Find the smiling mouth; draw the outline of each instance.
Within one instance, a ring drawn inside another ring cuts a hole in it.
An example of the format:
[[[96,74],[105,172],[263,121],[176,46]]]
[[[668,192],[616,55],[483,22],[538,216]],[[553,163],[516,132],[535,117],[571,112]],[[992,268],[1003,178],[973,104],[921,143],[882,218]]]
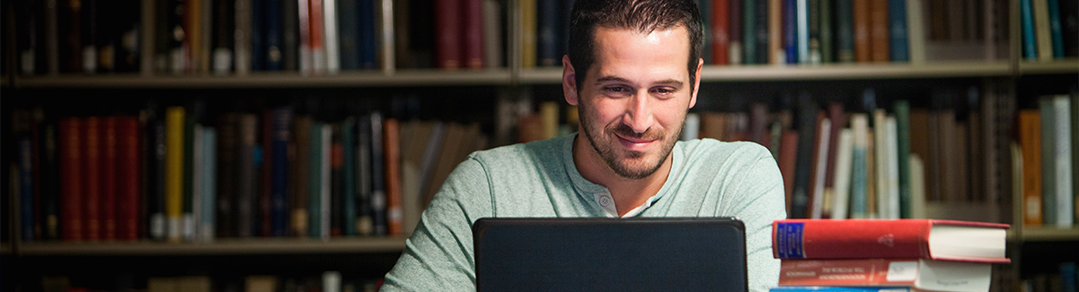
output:
[[[619,141],[626,150],[635,151],[639,151],[643,152],[653,144],[656,140],[644,138],[640,138],[626,137],[621,135],[615,134]]]

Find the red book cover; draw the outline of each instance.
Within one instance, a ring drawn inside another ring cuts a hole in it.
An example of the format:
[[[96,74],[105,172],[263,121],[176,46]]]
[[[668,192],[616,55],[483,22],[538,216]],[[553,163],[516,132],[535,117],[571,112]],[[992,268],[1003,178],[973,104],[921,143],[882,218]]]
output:
[[[826,220],[787,219],[773,221],[773,254],[775,258],[790,259],[908,258],[918,258],[940,260],[997,263],[1007,263],[1011,261],[1005,257],[1006,229],[1010,226],[1006,224],[948,220],[920,219],[878,220],[872,219]]]
[[[101,179],[100,168],[102,159],[101,150],[101,123],[99,117],[87,117],[84,121],[84,130],[81,134],[85,142],[84,147],[84,158],[82,167],[84,178],[83,217],[84,215],[84,239],[91,241],[95,241],[100,239],[102,234],[101,229],[101,215],[99,211],[101,200]]]
[[[729,13],[730,5],[727,0],[715,0],[712,5],[712,16],[711,31],[713,35],[711,39],[713,52],[713,63],[717,65],[724,65],[729,64],[729,33],[728,29],[729,25]]]
[[[988,291],[991,282],[992,264],[986,263],[955,262],[920,259],[859,259],[837,260],[792,260],[784,259],[781,264],[779,286],[892,286],[911,287],[928,291]]]
[[[793,198],[794,180],[796,165],[799,134],[795,131],[791,130],[784,130],[781,137],[778,165],[784,182],[786,209],[789,215]]]
[[[273,121],[273,112],[270,108],[262,111],[260,130],[262,150],[262,162],[259,171],[259,206],[260,235],[267,237],[273,236],[272,211],[272,198],[271,194],[272,182],[272,169],[273,137],[272,133]]]
[[[484,67],[483,40],[483,0],[463,0],[464,30],[463,29],[464,38],[464,65],[470,68],[476,69]]]
[[[461,15],[460,11],[461,7],[460,0],[440,0],[434,2],[435,31],[436,41],[435,46],[437,67],[445,69],[461,68],[461,35],[462,31],[460,19]]]
[[[79,118],[71,117],[60,120],[59,127],[61,147],[60,151],[61,165],[61,201],[62,239],[66,241],[79,241],[83,239],[82,220],[82,200],[83,196],[82,169],[83,150],[82,143],[83,120]]]
[[[890,37],[888,6],[888,1],[870,1],[870,30],[871,60],[874,62],[887,62],[891,59],[889,55],[890,49],[889,45]]]
[[[118,119],[117,133],[118,137],[118,170],[117,174],[119,187],[117,199],[117,239],[126,240],[137,240],[139,236],[139,218],[138,214],[140,203],[140,173],[139,164],[140,148],[139,123],[136,117],[126,116]]]
[[[854,0],[853,3],[854,46],[855,52],[855,60],[860,63],[865,62],[870,62],[872,59],[871,48],[871,40],[870,33],[871,27],[870,12],[871,14],[870,4],[871,0]]]
[[[322,0],[309,0],[308,10],[309,14],[308,23],[308,35],[309,39],[308,44],[312,53],[317,55],[319,51],[324,50],[323,45],[324,32],[323,17],[323,12]],[[324,68],[326,65],[314,64],[314,68]],[[319,62],[318,57],[312,62]]]
[[[383,145],[384,157],[385,189],[387,200],[387,222],[389,235],[400,235],[404,234],[402,209],[400,173],[399,127],[398,122],[394,119],[385,119],[383,126]]]
[[[101,174],[100,174],[102,190],[100,196],[100,203],[99,207],[101,222],[101,239],[106,240],[115,240],[117,236],[117,196],[118,186],[117,181],[118,145],[117,121],[115,116],[101,117],[101,128],[103,140],[102,145]]]

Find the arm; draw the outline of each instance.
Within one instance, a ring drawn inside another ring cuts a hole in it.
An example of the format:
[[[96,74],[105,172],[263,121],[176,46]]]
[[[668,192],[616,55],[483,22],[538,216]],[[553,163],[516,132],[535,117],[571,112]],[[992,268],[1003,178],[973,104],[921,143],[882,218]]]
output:
[[[475,277],[471,226],[478,218],[491,216],[491,197],[486,172],[481,164],[470,157],[453,171],[421,216],[421,220],[413,234],[406,242],[406,248],[393,269],[387,274],[381,291],[475,291]]]
[[[761,154],[738,175],[742,178],[723,191],[732,196],[728,209],[724,213],[728,216],[735,216],[742,220],[746,228],[746,237],[747,259],[750,291],[767,291],[778,284],[780,261],[773,257],[771,227],[772,221],[786,219],[784,196],[784,187],[781,174],[775,161],[767,151],[760,147]]]

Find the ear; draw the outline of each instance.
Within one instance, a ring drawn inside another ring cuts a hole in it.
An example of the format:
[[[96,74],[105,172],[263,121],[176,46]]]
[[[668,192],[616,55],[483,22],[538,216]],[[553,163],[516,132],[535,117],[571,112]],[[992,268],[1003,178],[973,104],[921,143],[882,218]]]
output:
[[[575,70],[569,59],[568,55],[563,55],[562,61],[564,69],[563,68],[562,84],[565,98],[568,104],[575,106],[579,103],[577,87],[575,79]]]
[[[699,58],[698,61],[698,65],[695,71],[694,87],[689,105],[689,108],[693,108],[697,99],[698,94],[700,89],[701,77],[701,72],[703,65],[703,59]]]

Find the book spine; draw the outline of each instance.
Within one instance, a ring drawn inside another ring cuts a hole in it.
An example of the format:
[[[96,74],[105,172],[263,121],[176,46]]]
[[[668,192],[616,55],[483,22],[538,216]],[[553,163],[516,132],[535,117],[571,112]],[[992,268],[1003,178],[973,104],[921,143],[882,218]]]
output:
[[[868,179],[867,175],[868,169],[867,149],[869,140],[868,133],[868,117],[864,114],[859,113],[851,115],[851,126],[853,133],[853,140],[852,169],[853,173],[850,194],[850,218],[856,219],[861,218],[866,218],[868,214],[867,192],[868,188]]]
[[[17,193],[19,204],[18,208],[21,213],[19,221],[21,232],[19,236],[24,242],[31,242],[35,240],[35,217],[34,190],[37,186],[33,184],[33,147],[29,131],[30,124],[28,113],[24,111],[18,111],[15,115],[13,125],[17,130],[18,134],[17,149],[17,164],[18,173],[14,174],[18,179],[18,193]]]
[[[852,162],[853,150],[853,132],[850,128],[841,130],[839,140],[838,151],[836,159],[836,166],[834,181],[835,188],[833,197],[834,201],[831,214],[831,219],[847,219],[849,214],[848,212],[849,208],[850,198]]]
[[[992,268],[991,264],[981,263],[950,262],[910,259],[853,259],[851,260],[785,260],[781,262],[779,285],[784,286],[893,286],[908,287],[927,290],[954,289],[958,291],[980,291],[989,289]],[[951,270],[951,277],[934,281],[928,279],[945,275],[933,274],[934,270]],[[901,276],[896,271],[904,271]]]
[[[213,52],[212,70],[215,75],[224,75],[231,72],[233,64],[233,40],[234,24],[233,19],[235,5],[231,5],[233,2],[226,0],[213,0],[213,30],[212,34]]]
[[[274,236],[274,201],[273,188],[274,150],[275,112],[271,109],[267,108],[262,110],[259,126],[259,136],[260,140],[258,143],[260,157],[256,159],[258,168],[258,221],[256,225],[259,231],[257,235],[267,237]]]
[[[483,46],[483,62],[486,67],[493,68],[503,67],[502,61],[503,59],[503,37],[504,33],[502,27],[503,10],[502,2],[498,0],[483,0],[483,34],[482,38]]]
[[[888,19],[891,25],[885,29],[890,33],[889,45],[890,43],[890,60],[894,62],[907,62],[910,60],[909,55],[909,45],[908,38],[909,34],[907,30],[907,7],[906,0],[888,0]]]
[[[266,28],[266,17],[265,10],[267,1],[263,0],[251,0],[248,15],[250,20],[249,39],[250,45],[249,45],[251,68],[252,71],[264,71],[267,60],[267,46],[265,42]]]
[[[205,204],[202,200],[202,189],[204,176],[203,165],[205,157],[202,151],[203,148],[204,128],[201,124],[195,124],[193,135],[184,140],[192,141],[192,150],[189,157],[191,177],[188,184],[191,187],[190,196],[185,198],[184,231],[184,240],[188,242],[193,242],[199,240],[199,228],[201,225],[201,209],[203,204]]]
[[[216,167],[219,177],[217,181],[216,197],[215,232],[217,238],[227,238],[236,236],[234,219],[235,199],[237,187],[236,175],[238,170],[236,166],[238,158],[237,148],[238,138],[236,113],[226,113],[218,118],[218,129],[219,137],[216,149],[218,158]]]
[[[321,139],[320,160],[319,165],[321,170],[319,183],[320,187],[319,200],[320,205],[318,214],[319,226],[319,238],[326,240],[330,238],[331,220],[331,207],[332,179],[331,170],[332,142],[332,125],[328,124],[321,124]]]
[[[774,65],[786,64],[786,56],[783,47],[783,0],[768,0],[768,27],[767,27],[769,36],[768,45],[769,46],[768,55],[770,59],[770,63]],[[778,139],[774,139],[773,141],[778,141]]]
[[[298,70],[299,66],[299,46],[300,40],[298,31],[300,27],[299,20],[299,0],[282,0],[282,24],[281,22],[282,30],[281,46],[282,58],[282,69],[286,71],[294,72]]]
[[[1051,37],[1052,53],[1053,58],[1064,58],[1064,50],[1062,30],[1060,15],[1060,7],[1059,0],[1048,0],[1048,8],[1049,28]]]
[[[329,236],[334,237],[339,237],[343,235],[344,222],[344,173],[343,169],[344,159],[344,151],[342,137],[342,129],[339,123],[331,124],[331,142],[329,152],[329,156],[331,187],[328,208],[323,212],[328,212],[330,217],[329,222]]]
[[[895,118],[897,126],[896,133],[897,145],[897,163],[899,195],[899,202],[900,210],[898,214],[900,218],[913,218],[911,215],[911,177],[909,158],[911,154],[910,113],[909,103],[905,100],[899,100],[894,103]]]
[[[837,0],[836,5],[836,25],[837,47],[837,62],[846,63],[854,62],[854,39],[853,16],[853,5],[852,0]]]
[[[806,64],[810,63],[809,56],[809,7],[808,0],[796,0],[795,14],[797,43],[796,47],[798,59],[800,64]]]
[[[327,51],[325,45],[325,12],[322,0],[309,0],[308,3],[309,40],[308,42],[311,54],[311,73],[318,74],[323,74],[327,72]]]
[[[404,234],[400,169],[400,160],[399,123],[394,119],[386,119],[384,123],[383,139],[385,158],[385,164],[386,194],[387,200],[386,211],[388,235],[399,236]]]
[[[799,133],[791,130],[784,130],[781,135],[781,139],[779,161],[779,166],[784,182],[786,209],[788,214],[792,213],[793,192],[794,188],[798,145],[799,141]]]
[[[309,168],[308,177],[308,201],[307,205],[308,209],[308,236],[315,238],[322,237],[322,222],[321,217],[323,212],[321,203],[322,199],[322,178],[324,175],[322,172],[322,158],[323,154],[322,137],[322,123],[313,120],[310,127],[308,164]]]
[[[100,207],[102,222],[101,238],[107,241],[111,241],[117,239],[117,195],[119,188],[117,181],[120,177],[118,175],[118,165],[119,161],[118,152],[118,142],[119,144],[117,117],[113,116],[109,116],[102,119],[101,130],[103,134],[101,169],[102,187]]]
[[[1059,1],[1060,7],[1059,6],[1061,28],[1062,42],[1065,57],[1075,57],[1079,56],[1079,2],[1075,1]]]
[[[293,1],[291,0],[266,0],[264,7],[264,26],[263,31],[265,35],[264,38],[265,54],[264,52],[265,64],[263,69],[267,71],[279,71],[283,69],[285,56],[282,51],[284,36],[283,38],[282,17],[283,13],[282,6],[282,1]]]
[[[206,242],[211,241],[215,238],[216,232],[216,187],[217,171],[216,160],[217,134],[215,128],[206,127],[203,132],[202,145],[203,158],[202,171],[204,175],[202,187],[202,196],[200,209],[196,211],[200,213],[200,218],[197,237],[202,241]]]
[[[870,12],[869,24],[871,58],[872,62],[887,62],[890,60],[889,27],[890,19],[889,12],[888,1],[870,1],[869,14]]]
[[[742,23],[741,27],[742,35],[742,50],[743,56],[742,60],[743,64],[757,64],[756,45],[757,38],[756,37],[757,14],[755,11],[757,7],[757,1],[766,1],[764,0],[742,0],[741,10],[734,11],[737,13],[742,13]]]
[[[313,69],[313,60],[311,42],[311,25],[310,4],[309,0],[294,0],[298,2],[297,13],[299,53],[299,66],[298,68],[302,74],[311,74]],[[237,0],[241,1],[245,0]]]
[[[379,9],[373,0],[360,0],[359,4],[360,26],[360,35],[361,65],[363,69],[376,69],[378,65],[377,54],[379,46],[377,39],[376,21],[375,12]]]
[[[806,9],[807,13],[807,24],[806,55],[809,64],[820,64],[822,59],[820,32],[821,33],[821,17],[820,3],[823,0],[808,0]]]
[[[340,70],[340,63],[338,25],[336,0],[325,0],[322,2],[323,40],[323,49],[325,52],[325,71],[330,74],[337,74]]]
[[[776,258],[787,259],[843,259],[866,258],[911,258],[930,259],[934,256],[929,248],[931,230],[952,227],[964,228],[972,230],[998,230],[1002,236],[1008,226],[1004,224],[926,219],[878,220],[867,219],[859,220],[825,220],[787,219],[773,222],[773,254]],[[968,257],[963,261],[980,262],[1008,262],[1002,252],[999,257]],[[887,242],[879,241],[880,238],[889,238]]]
[[[536,67],[537,61],[537,18],[538,14],[537,2],[542,0],[520,0],[519,5],[521,12],[520,18],[521,22],[520,32],[521,50],[521,67],[528,68]],[[442,28],[441,22],[436,22]]]
[[[1035,37],[1038,60],[1041,61],[1047,61],[1053,59],[1052,39],[1051,41],[1050,24],[1047,0],[1032,0],[1033,17],[1035,33]]]
[[[286,107],[281,107],[274,110],[273,116],[272,167],[272,221],[273,236],[285,236],[288,229],[288,204],[289,174],[288,156],[291,149],[289,147],[289,140],[292,135],[290,128],[292,123],[291,110]]]
[[[459,17],[461,17],[459,0],[444,0],[435,2],[435,10],[436,48],[437,63],[439,68],[448,69],[452,69],[461,67],[461,34],[462,30],[460,24]]]
[[[819,0],[820,10],[820,28],[819,37],[820,41],[821,63],[835,63],[834,34],[834,0]]]
[[[786,56],[786,64],[798,64],[799,62],[798,56],[797,35],[796,4],[796,0],[784,0],[783,13],[783,40]]]
[[[295,183],[291,186],[293,190],[293,196],[290,200],[291,204],[292,231],[295,236],[301,237],[309,235],[308,205],[310,188],[309,183],[311,168],[310,160],[311,150],[311,137],[312,121],[310,116],[301,115],[294,118],[293,129],[296,153],[290,177],[294,178]]]
[[[166,234],[169,241],[179,242],[181,238],[183,203],[183,182],[184,140],[183,129],[185,112],[182,107],[169,107],[166,111],[166,118],[165,127],[166,131],[165,192],[165,214],[167,221],[167,230]]]
[[[371,204],[373,186],[372,181],[373,174],[372,169],[372,163],[371,142],[372,134],[371,117],[364,117],[359,120],[357,128],[357,157],[356,161],[357,169],[357,205],[356,234],[365,236],[373,234],[374,230],[374,222]]]
[[[235,209],[236,237],[250,237],[255,236],[255,224],[256,216],[255,209],[257,188],[256,169],[255,161],[258,127],[258,117],[253,114],[241,114],[238,118],[238,132],[239,142],[237,154],[239,158],[234,166],[238,168],[237,175],[236,202]]]
[[[342,157],[342,175],[343,185],[342,198],[343,210],[342,227],[343,235],[348,236],[356,236],[357,200],[356,160],[356,143],[355,131],[356,123],[355,118],[349,117],[344,120],[341,125],[342,145],[343,150]]]
[[[386,235],[388,226],[386,221],[387,199],[385,189],[384,155],[383,128],[383,120],[381,114],[377,113],[373,113],[370,118],[371,138],[371,183],[372,189],[370,203],[373,230],[373,234],[378,235]]]
[[[746,63],[743,59],[744,54],[743,19],[744,15],[743,4],[743,0],[728,0],[730,7],[728,11],[729,21],[728,29],[729,37],[729,47],[728,60],[730,64],[734,65]],[[795,0],[787,0],[790,1],[797,1]]]
[[[196,226],[194,214],[197,185],[200,181],[196,180],[197,165],[195,164],[201,157],[195,155],[196,145],[202,139],[196,140],[199,134],[195,132],[199,126],[198,121],[202,117],[204,110],[204,106],[200,102],[196,102],[189,106],[189,111],[185,116],[183,127],[183,166],[182,220],[181,227],[182,238],[186,241],[193,241],[195,238],[195,230]]]
[[[853,0],[853,15],[853,33],[855,62],[861,63],[871,61],[872,56],[871,51],[871,15],[871,0]]]
[[[715,45],[715,35],[714,26],[716,18],[714,15],[715,9],[714,5],[721,5],[718,3],[712,4],[719,1],[705,0],[697,0],[696,3],[700,13],[701,22],[702,40],[702,57],[704,64],[717,64],[714,57]],[[570,15],[567,13],[563,15],[564,21],[568,24]],[[573,7],[564,7],[568,13]],[[568,29],[567,27],[564,37],[568,37]],[[566,3],[565,6],[571,6],[573,3]]]
[[[1022,151],[1022,183],[1024,224],[1031,226],[1037,226],[1042,224],[1044,217],[1042,212],[1041,145],[1041,128],[1040,113],[1036,110],[1020,110],[1018,114],[1018,127],[1019,141]]]
[[[462,58],[463,56],[463,66],[470,68],[476,69],[484,67],[484,24],[484,12],[483,10],[484,0],[461,0],[463,3],[463,38],[464,44]],[[565,37],[557,36],[553,43],[554,52],[547,66],[553,66],[561,64],[560,44],[559,40]],[[560,11],[556,11],[555,16],[555,26],[559,28],[559,24],[557,17]],[[560,1],[544,1],[552,3],[560,3]],[[556,28],[555,32],[561,31]]]
[[[769,8],[769,0],[756,0],[755,11],[755,30],[754,35],[756,39],[756,64],[766,64],[770,63],[770,52],[769,17],[770,13]]]
[[[905,11],[907,18],[906,22],[908,34],[907,39],[908,58],[911,63],[924,63],[926,58],[926,42],[925,21],[923,5],[923,0],[905,0],[907,4]],[[995,42],[992,37],[987,37],[987,43],[990,43],[987,50],[990,52],[995,52],[996,46]],[[987,35],[992,34],[995,28],[991,26],[986,26]],[[991,53],[987,56],[995,59],[995,53]]]
[[[1056,95],[1052,101],[1054,123],[1052,127],[1054,134],[1054,159],[1053,164],[1055,177],[1052,181],[1056,184],[1054,188],[1056,200],[1056,205],[1047,207],[1055,208],[1056,218],[1055,225],[1060,228],[1071,228],[1074,224],[1074,207],[1072,183],[1072,154],[1071,135],[1073,135],[1071,125],[1069,97],[1065,95]]]
[[[1022,56],[1028,60],[1034,60],[1038,58],[1038,53],[1035,38],[1035,34],[1034,15],[1032,5],[1032,0],[1020,0],[1020,10],[1022,46]]]
[[[83,122],[82,118],[73,118],[65,118],[60,121],[59,128],[62,148],[60,150],[62,167],[61,171],[62,187],[61,204],[63,224],[61,224],[62,230],[62,239],[66,241],[81,241],[83,237],[82,210],[84,185],[82,175],[83,153],[82,140]]]
[[[1041,147],[1041,184],[1043,224],[1047,225],[1056,224],[1058,215],[1057,212],[1058,205],[1056,191],[1056,158],[1052,156],[1057,153],[1055,149],[1057,137],[1055,131],[1056,120],[1052,97],[1050,96],[1044,96],[1039,98],[1040,115]]]
[[[730,51],[729,36],[729,32],[730,4],[727,0],[716,0],[712,6],[711,20],[712,46],[712,60],[715,65],[726,65],[730,63],[729,55]]]
[[[85,143],[83,152],[85,156],[82,167],[84,175],[84,188],[83,209],[84,239],[91,241],[96,241],[101,239],[101,214],[100,210],[101,200],[101,186],[102,178],[100,170],[101,165],[101,149],[102,147],[100,126],[101,122],[99,117],[92,116],[86,118],[83,125],[82,138]]]
[[[807,213],[812,189],[809,188],[812,176],[813,158],[815,146],[817,119],[817,112],[816,105],[808,95],[804,95],[799,98],[798,105],[800,109],[798,113],[798,130],[800,137],[798,144],[796,169],[795,174],[794,190],[792,196],[793,201],[791,207],[790,218],[806,218],[809,214]]]
[[[254,29],[252,15],[254,11],[252,7],[254,0],[235,0],[235,15],[234,19],[235,23],[234,32],[234,58],[235,62],[234,69],[237,75],[246,75],[252,70],[254,65],[257,61],[254,55],[254,50],[252,40]]]
[[[55,241],[61,239],[60,221],[61,211],[61,205],[60,201],[61,195],[60,188],[61,181],[60,162],[60,148],[56,121],[51,119],[44,122],[43,136],[44,134],[43,148],[42,177],[40,186],[42,194],[43,215],[45,228],[44,235],[44,240]]]
[[[360,68],[360,55],[359,44],[360,31],[358,15],[359,9],[357,6],[357,0],[340,0],[337,4],[337,14],[339,26],[340,64],[342,70],[356,70]]]

